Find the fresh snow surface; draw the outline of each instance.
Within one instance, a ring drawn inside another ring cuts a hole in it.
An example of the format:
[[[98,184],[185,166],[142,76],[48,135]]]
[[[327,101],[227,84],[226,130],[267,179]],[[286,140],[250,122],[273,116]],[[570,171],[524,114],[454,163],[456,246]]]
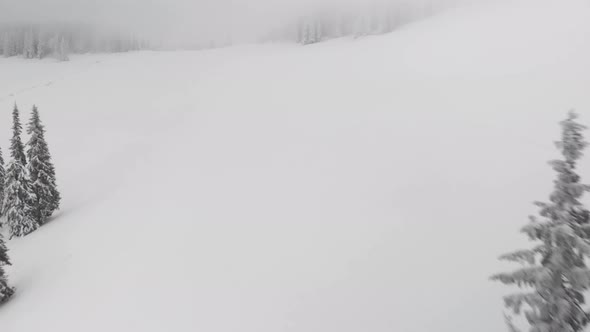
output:
[[[501,297],[511,289],[488,281],[488,276],[515,266],[495,261],[499,254],[529,245],[518,230],[536,210],[530,202],[547,198],[554,176],[546,161],[558,156],[552,143],[559,138],[558,122],[574,107],[590,125],[590,4],[581,0],[514,0],[453,10],[385,36],[338,40],[305,47],[290,45],[245,46],[211,51],[74,56],[69,63],[0,58],[0,143],[7,156],[12,103],[18,102],[25,122],[33,103],[38,104],[56,166],[64,205],[53,221],[28,237],[8,241],[13,263],[8,275],[17,292],[13,300],[0,308],[0,329],[5,332],[201,331],[206,332],[447,332],[504,332]],[[580,170],[590,183],[590,162]]]

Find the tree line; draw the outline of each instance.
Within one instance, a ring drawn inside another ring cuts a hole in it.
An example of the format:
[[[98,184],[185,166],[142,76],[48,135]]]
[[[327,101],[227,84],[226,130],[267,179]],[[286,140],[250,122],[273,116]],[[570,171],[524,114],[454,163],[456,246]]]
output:
[[[419,4],[414,4],[407,2],[383,2],[349,10],[321,10],[303,15],[296,19],[283,24],[264,37],[262,41],[279,42],[294,42],[305,45],[312,44],[332,39],[349,36],[354,37],[389,33],[406,24],[439,11],[442,5],[434,2],[427,2]]]
[[[3,219],[1,225],[8,230],[10,237],[23,237],[34,231],[47,222],[54,212],[59,208],[61,196],[57,188],[55,170],[45,137],[45,129],[41,121],[37,107],[33,106],[30,120],[27,127],[27,132],[29,139],[25,146],[21,141],[22,127],[18,108],[15,104],[12,114],[13,122],[12,130],[13,135],[10,141],[10,161],[5,169],[1,149],[0,153],[0,215]],[[6,301],[14,294],[14,289],[8,285],[7,279],[3,267],[10,264],[5,243],[0,236],[0,304]]]
[[[67,61],[70,53],[87,53],[106,52],[110,53],[140,50],[149,48],[148,42],[135,36],[128,36],[120,34],[108,34],[102,33],[89,26],[73,24],[5,24],[0,26],[0,53],[6,57],[21,56],[27,59],[53,57],[62,61]]]

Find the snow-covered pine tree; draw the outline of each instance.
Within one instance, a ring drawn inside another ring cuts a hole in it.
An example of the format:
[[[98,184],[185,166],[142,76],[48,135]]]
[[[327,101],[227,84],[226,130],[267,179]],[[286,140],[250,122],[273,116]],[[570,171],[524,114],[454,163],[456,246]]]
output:
[[[38,36],[35,30],[31,29],[29,33],[30,33],[30,43],[28,47],[29,51],[29,55],[31,59],[36,58],[38,50],[37,50],[39,42],[38,40]]]
[[[37,52],[35,56],[39,59],[41,59],[45,57],[49,52],[48,51],[48,41],[42,36],[40,36],[39,39],[37,46]]]
[[[34,218],[34,208],[33,203],[36,199],[31,187],[26,176],[26,170],[19,160],[13,159],[9,164],[6,173],[6,179],[3,208],[3,214],[6,218],[6,225],[9,229],[11,234],[10,239],[14,236],[21,237],[26,235],[37,229],[39,225]]]
[[[304,18],[300,20],[298,28],[299,33],[298,34],[299,43],[303,45],[305,45],[309,44],[310,37],[309,36],[310,31],[309,30],[308,18]]]
[[[69,44],[67,40],[67,39],[62,36],[59,40],[59,43],[57,52],[57,56],[58,60],[63,61],[68,61],[69,59]]]
[[[23,43],[24,47],[23,50],[23,54],[22,54],[24,58],[28,58],[27,50],[27,46],[29,43],[29,34],[27,33],[24,34],[24,39]]]
[[[589,225],[589,212],[579,200],[589,187],[580,182],[580,177],[576,172],[577,161],[582,157],[582,152],[587,144],[583,137],[582,132],[586,127],[577,122],[577,114],[571,110],[566,120],[561,122],[562,138],[556,144],[564,159],[550,162],[557,175],[553,191],[550,196],[550,203],[535,203],[540,209],[539,214],[541,218],[531,217],[531,222],[521,230],[532,240],[538,243],[531,249],[521,250],[501,256],[500,259],[524,264],[521,268],[512,272],[495,275],[490,279],[525,288],[524,292],[504,297],[505,305],[515,313],[519,314],[523,305],[527,305],[525,316],[530,326],[530,332],[573,332],[582,331],[589,321],[589,315],[584,309],[584,292],[590,288],[590,272],[584,260],[590,256]]]
[[[6,218],[6,224],[10,230],[11,236],[23,236],[31,232],[36,229],[38,225],[34,218],[34,208],[33,204],[36,200],[28,181],[25,167],[26,159],[24,152],[24,148],[20,137],[22,130],[18,109],[15,104],[13,111],[13,135],[10,148],[11,156],[11,161],[6,169],[4,189],[4,199],[2,209],[2,213]]]
[[[59,208],[60,200],[60,194],[57,189],[54,166],[52,162],[49,150],[45,138],[45,129],[41,122],[37,107],[33,106],[32,114],[26,131],[30,135],[30,139],[27,143],[27,150],[26,152],[28,160],[28,172],[32,190],[36,197],[34,217],[41,225]]]
[[[19,161],[24,167],[27,163],[24,151],[24,147],[21,139],[22,127],[20,121],[20,117],[18,108],[15,103],[13,110],[13,136],[11,140],[11,144],[10,148],[11,156],[14,159]]]
[[[14,293],[14,289],[8,285],[6,274],[4,270],[4,265],[11,265],[8,255],[8,251],[6,247],[3,239],[0,234],[0,303],[3,303],[10,299],[10,298]]]
[[[4,33],[2,37],[2,49],[4,57],[9,57],[10,55],[11,42],[10,41],[10,36],[8,32],[4,32]]]
[[[314,42],[317,43],[321,42],[323,38],[323,35],[324,31],[323,26],[320,20],[319,19],[315,19],[313,24],[314,26]]]
[[[9,57],[13,56],[17,54],[16,47],[16,43],[14,39],[14,35],[13,34],[9,32],[5,32],[3,39],[3,54],[5,57]]]
[[[29,59],[31,59],[35,57],[37,52],[36,47],[36,43],[34,31],[30,29],[25,32],[24,37],[23,50],[23,54],[24,58]]]
[[[1,149],[0,150],[0,218],[2,215],[2,207],[4,199],[4,192],[5,178],[5,174],[4,161]]]

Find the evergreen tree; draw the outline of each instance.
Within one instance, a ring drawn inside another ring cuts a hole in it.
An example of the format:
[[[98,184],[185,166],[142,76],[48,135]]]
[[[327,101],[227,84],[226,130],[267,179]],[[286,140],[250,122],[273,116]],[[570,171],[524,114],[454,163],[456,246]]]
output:
[[[57,51],[57,56],[58,60],[63,61],[68,61],[69,59],[69,44],[66,38],[62,37],[59,39],[59,43]]]
[[[311,44],[313,42],[312,39],[312,32],[310,24],[308,19],[306,19],[303,24],[302,29],[303,29],[302,34],[302,44],[305,45]]]
[[[6,224],[10,230],[11,236],[24,236],[36,229],[38,225],[34,217],[34,203],[36,200],[34,193],[28,181],[25,167],[26,163],[26,158],[24,152],[24,148],[20,136],[22,131],[22,127],[20,123],[19,112],[15,104],[13,111],[13,136],[11,140],[10,150],[12,159],[6,171],[4,189],[4,197],[2,209],[2,213],[6,218]]]
[[[27,151],[29,178],[32,190],[36,198],[34,216],[37,221],[42,224],[59,208],[60,196],[56,184],[55,171],[45,138],[45,129],[41,122],[37,107],[33,105],[32,115],[28,126],[27,131],[31,136],[27,144]]]
[[[0,218],[2,215],[2,207],[4,199],[4,195],[5,175],[4,160],[3,158],[1,148],[0,150]]]
[[[323,38],[323,27],[320,20],[316,19],[313,23],[314,33],[314,42],[317,43],[321,42]]]
[[[589,212],[579,200],[589,187],[580,182],[580,177],[576,172],[577,161],[582,157],[582,152],[587,144],[581,132],[587,128],[577,122],[577,114],[571,111],[566,120],[561,122],[562,138],[556,145],[563,156],[563,160],[555,160],[550,163],[557,175],[549,203],[536,203],[540,210],[540,218],[532,217],[530,223],[521,230],[532,240],[538,243],[531,249],[521,250],[501,256],[500,259],[523,264],[523,267],[512,272],[497,274],[491,279],[507,284],[525,287],[527,291],[507,296],[504,300],[507,308],[512,309],[515,314],[519,314],[523,305],[527,305],[525,316],[531,327],[530,332],[573,332],[582,331],[589,321],[589,314],[581,307],[584,303],[584,293],[590,286],[590,271],[586,265],[585,259],[590,257],[590,237]]]
[[[42,59],[43,58],[49,53],[48,50],[48,43],[44,38],[40,37],[37,46],[37,54],[35,55],[38,59]]]
[[[33,203],[37,200],[26,177],[26,170],[19,160],[12,160],[7,169],[3,208],[3,214],[6,218],[6,224],[10,230],[11,238],[14,236],[21,237],[26,235],[38,228],[38,224],[35,218],[35,208]]]
[[[24,35],[23,50],[23,56],[27,59],[31,59],[35,57],[37,52],[36,47],[36,41],[34,32],[31,28],[30,30],[26,31]]]
[[[5,245],[4,241],[0,235],[0,303],[6,302],[14,293],[14,289],[9,286],[7,280],[5,272],[3,267],[6,265],[11,265],[7,252],[8,251]]]
[[[20,122],[19,110],[15,103],[13,111],[13,136],[11,140],[11,157],[15,160],[19,161],[24,167],[27,164],[23,144],[21,140],[22,126]]]
[[[13,56],[17,54],[16,47],[16,45],[13,34],[8,32],[5,32],[3,40],[3,53],[5,57],[9,57]]]

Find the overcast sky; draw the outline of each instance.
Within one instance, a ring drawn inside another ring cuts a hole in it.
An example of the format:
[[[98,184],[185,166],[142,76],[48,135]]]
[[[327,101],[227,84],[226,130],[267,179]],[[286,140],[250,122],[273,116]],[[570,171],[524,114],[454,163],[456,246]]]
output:
[[[103,25],[135,32],[142,32],[152,37],[163,39],[205,39],[211,36],[218,38],[228,34],[242,35],[265,29],[289,18],[293,18],[306,10],[311,11],[319,7],[340,7],[361,6],[371,2],[407,2],[411,3],[461,1],[466,0],[0,0],[0,22],[13,21],[28,22],[51,21],[64,21],[83,22]]]

